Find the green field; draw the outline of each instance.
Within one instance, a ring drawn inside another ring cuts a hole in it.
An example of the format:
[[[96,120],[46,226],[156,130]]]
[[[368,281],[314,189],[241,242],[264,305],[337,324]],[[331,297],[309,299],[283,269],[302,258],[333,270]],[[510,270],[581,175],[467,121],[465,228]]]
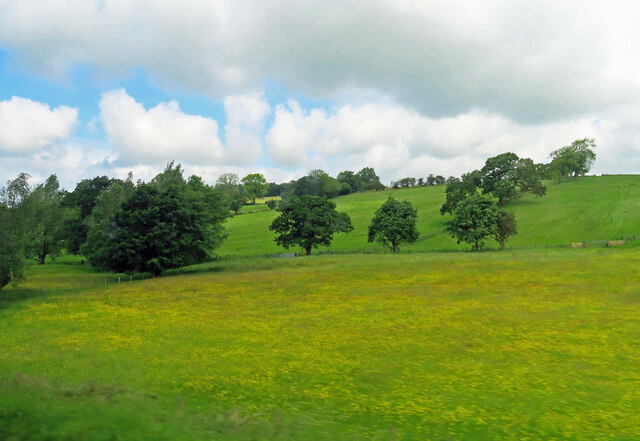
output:
[[[585,241],[601,241],[626,237],[640,236],[640,222],[636,216],[640,211],[640,175],[616,175],[614,176],[586,177],[560,184],[547,183],[547,195],[541,198],[528,195],[504,208],[515,211],[518,224],[519,234],[510,239],[506,246],[513,247],[553,246]],[[383,251],[379,244],[367,242],[367,229],[374,212],[390,195],[399,200],[409,200],[418,209],[420,240],[416,243],[401,248],[407,251],[432,251],[468,249],[468,245],[457,245],[454,239],[444,233],[444,221],[451,216],[440,216],[439,210],[444,200],[445,186],[438,186],[351,194],[334,199],[339,210],[348,213],[352,220],[354,231],[347,235],[336,235],[330,251]],[[288,251],[274,244],[274,235],[267,228],[278,213],[274,211],[262,211],[233,217],[227,221],[228,239],[217,251],[220,256],[257,255],[284,253]],[[490,241],[487,246],[497,247],[497,243]],[[258,208],[244,207],[253,211]]]
[[[293,259],[245,258],[210,264],[213,272],[120,283],[112,275],[104,285],[104,275],[79,265],[30,266],[24,285],[0,291],[0,439],[18,440],[207,439],[240,440],[390,440],[636,440],[640,429],[640,275],[640,248],[506,250],[501,252],[310,256]]]
[[[128,275],[104,274],[68,255],[44,266],[28,266],[24,283],[0,290],[0,439],[13,441],[176,440],[639,440],[640,425],[640,241],[631,241],[621,248],[603,248],[601,240],[635,236],[639,232],[640,176],[606,176],[550,185],[545,198],[525,197],[508,207],[516,212],[520,233],[509,242],[512,249],[474,253],[437,251],[463,249],[442,232],[444,218],[437,212],[444,198],[444,186],[357,194],[336,198],[338,208],[350,214],[355,228],[351,235],[338,235],[331,248],[336,254],[280,259],[250,256],[281,252],[267,227],[277,213],[261,205],[247,206],[228,222],[229,239],[217,252],[229,258],[169,272],[167,277],[129,281]],[[396,256],[365,242],[370,216],[388,196],[412,201],[418,209],[421,240]],[[557,246],[585,239],[591,247],[583,250]]]

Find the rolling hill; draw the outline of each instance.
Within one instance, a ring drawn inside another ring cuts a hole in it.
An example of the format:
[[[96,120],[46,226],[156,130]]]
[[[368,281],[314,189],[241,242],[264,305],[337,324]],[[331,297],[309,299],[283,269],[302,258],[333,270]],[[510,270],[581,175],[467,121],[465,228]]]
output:
[[[506,247],[538,247],[564,245],[581,241],[600,241],[625,237],[640,236],[640,220],[636,217],[640,210],[640,175],[612,175],[598,177],[590,176],[559,184],[547,182],[547,195],[541,198],[528,195],[504,208],[515,212],[518,224],[519,234],[510,239]],[[445,186],[433,186],[375,192],[356,193],[335,198],[338,210],[346,212],[352,219],[354,231],[347,235],[336,235],[330,250],[340,252],[370,252],[383,251],[379,244],[367,243],[367,228],[375,210],[390,196],[400,200],[409,200],[418,210],[418,227],[420,238],[417,243],[401,247],[406,251],[435,251],[468,249],[466,245],[459,245],[443,231],[445,221],[450,215],[441,216],[439,210],[444,200]],[[232,217],[227,223],[228,239],[216,252],[221,256],[262,255],[288,252],[283,248],[276,246],[268,226],[277,215],[276,211],[259,211]],[[491,241],[487,246],[498,246]]]

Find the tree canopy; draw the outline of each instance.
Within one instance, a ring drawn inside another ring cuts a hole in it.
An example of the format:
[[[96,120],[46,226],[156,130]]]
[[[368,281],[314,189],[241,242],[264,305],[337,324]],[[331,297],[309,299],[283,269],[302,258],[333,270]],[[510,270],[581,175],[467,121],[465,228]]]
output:
[[[464,242],[472,245],[472,250],[478,250],[482,248],[486,239],[492,235],[495,230],[496,223],[499,216],[498,210],[495,202],[483,195],[476,194],[465,199],[458,203],[453,213],[453,218],[445,222],[445,229],[452,237],[457,238],[457,244]]]
[[[253,204],[255,204],[256,198],[260,198],[264,196],[266,192],[269,185],[263,175],[258,173],[253,173],[255,174],[250,174],[244,177],[241,181],[243,184],[243,190],[244,194],[247,199],[251,199]]]
[[[0,204],[0,290],[12,281],[16,282],[22,278],[23,259],[19,243],[14,233],[13,223],[10,217],[9,210],[4,204]]]
[[[575,140],[571,145],[560,148],[551,152],[549,156],[552,160],[550,164],[551,173],[559,180],[572,177],[576,178],[585,174],[590,170],[594,163],[596,158],[596,154],[594,150],[596,146],[594,139],[586,139]]]
[[[87,243],[83,249],[92,263],[105,269],[121,272],[149,272],[158,275],[167,269],[206,261],[226,236],[222,223],[228,214],[227,206],[222,195],[211,187],[204,184],[199,177],[193,176],[186,182],[182,176],[182,168],[172,163],[148,184],[140,184],[127,196],[131,190],[123,186],[113,186],[113,191],[101,195],[94,211],[94,226],[90,228]]]
[[[383,203],[381,207],[376,210],[368,229],[368,242],[376,241],[390,248],[396,254],[399,250],[400,243],[413,243],[418,239],[419,235],[416,227],[417,219],[417,210],[407,201],[398,201],[390,197],[387,201]]]
[[[335,203],[324,197],[304,195],[293,197],[279,208],[280,214],[270,225],[269,230],[276,232],[275,242],[287,249],[292,246],[300,246],[310,256],[312,248],[330,245],[334,234],[342,232],[347,234],[354,229],[348,214],[337,212]]]

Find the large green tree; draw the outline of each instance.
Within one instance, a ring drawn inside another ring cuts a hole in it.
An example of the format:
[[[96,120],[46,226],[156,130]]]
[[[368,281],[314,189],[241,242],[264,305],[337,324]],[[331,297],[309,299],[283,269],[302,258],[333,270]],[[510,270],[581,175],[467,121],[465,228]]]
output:
[[[118,181],[113,183],[108,189],[104,191],[97,197],[95,206],[92,211],[91,215],[87,218],[88,230],[86,239],[80,248],[80,253],[86,257],[92,265],[102,268],[107,269],[111,268],[111,262],[117,229],[114,219],[115,215],[126,200],[134,194],[135,187],[130,176],[126,181]]]
[[[542,185],[541,178],[538,167],[528,158],[520,158],[514,153],[508,152],[487,159],[485,166],[481,169],[482,179],[481,185],[483,194],[490,194],[498,199],[498,205],[502,206],[520,197],[522,194],[530,192],[538,196],[543,196],[547,189]]]
[[[389,196],[387,201],[383,203],[381,207],[376,210],[368,229],[368,242],[376,241],[388,247],[396,254],[399,250],[399,245],[403,243],[413,243],[418,239],[419,235],[416,225],[417,221],[417,210],[413,207],[409,201],[398,201]]]
[[[148,184],[139,184],[132,193],[115,211],[114,215],[98,222],[95,233],[90,229],[86,248],[93,263],[105,269],[121,272],[150,272],[158,276],[167,269],[206,261],[226,236],[222,223],[228,214],[227,206],[222,195],[211,187],[204,184],[199,177],[193,176],[187,181],[183,179],[181,166],[171,163]],[[118,203],[126,189],[120,189],[118,194],[109,194],[109,198],[100,199],[94,211],[97,217],[104,201],[105,211],[110,211]],[[90,244],[99,245],[89,250]]]
[[[64,241],[64,224],[68,211],[61,204],[63,193],[60,189],[56,174],[52,175],[43,183],[31,188],[29,183],[30,175],[22,173],[14,180],[8,182],[7,187],[3,188],[1,197],[4,205],[9,208],[9,219],[13,226],[13,234],[26,258],[35,260],[42,265],[48,255],[56,255],[63,249]]]
[[[497,206],[495,202],[483,195],[473,195],[458,203],[453,213],[453,218],[445,222],[445,229],[452,237],[457,238],[457,244],[464,242],[472,245],[472,250],[478,250],[482,248],[486,239],[491,236],[495,229],[499,214]]]
[[[347,233],[353,230],[350,218],[346,213],[339,213],[334,202],[324,197],[305,195],[298,197],[293,197],[279,208],[280,214],[268,228],[276,233],[275,242],[287,249],[292,246],[299,246],[305,250],[306,254],[310,256],[312,248],[330,245],[334,234],[342,232]]]
[[[254,173],[243,177],[241,181],[243,185],[243,192],[247,199],[251,199],[253,204],[255,204],[256,198],[260,198],[264,196],[267,190],[269,185],[263,175],[258,173]]]
[[[571,145],[560,148],[551,152],[549,156],[552,160],[550,164],[551,173],[559,180],[572,177],[576,178],[585,174],[590,170],[594,163],[597,155],[594,151],[596,144],[594,139],[586,139],[575,140]]]
[[[15,235],[13,221],[10,214],[10,209],[0,202],[0,290],[11,281],[16,282],[23,277],[23,260],[20,245]]]

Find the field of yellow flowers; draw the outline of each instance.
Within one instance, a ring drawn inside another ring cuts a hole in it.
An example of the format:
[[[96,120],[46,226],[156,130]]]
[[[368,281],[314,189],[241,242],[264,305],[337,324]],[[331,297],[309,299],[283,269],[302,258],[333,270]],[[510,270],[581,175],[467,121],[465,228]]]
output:
[[[22,429],[15,414],[30,418],[30,412],[54,412],[57,421],[39,420],[32,424],[50,424],[51,438],[97,439],[106,426],[125,439],[137,439],[134,431],[126,435],[127,414],[148,396],[161,403],[146,422],[153,431],[166,419],[195,428],[185,439],[574,440],[638,440],[640,427],[640,248],[620,249],[559,249],[474,253],[315,256],[290,259],[248,259],[216,263],[213,272],[104,285],[104,276],[79,266],[32,267],[23,286],[0,291],[0,371],[0,393],[12,398],[0,404],[0,432],[19,438]],[[81,424],[60,420],[90,418],[92,433],[82,438]],[[40,394],[51,404],[43,410],[28,404]],[[126,406],[117,416],[109,410],[112,406]],[[96,425],[95,418],[113,418],[111,422]],[[127,390],[114,401],[112,389]],[[146,429],[138,428],[142,440]]]

